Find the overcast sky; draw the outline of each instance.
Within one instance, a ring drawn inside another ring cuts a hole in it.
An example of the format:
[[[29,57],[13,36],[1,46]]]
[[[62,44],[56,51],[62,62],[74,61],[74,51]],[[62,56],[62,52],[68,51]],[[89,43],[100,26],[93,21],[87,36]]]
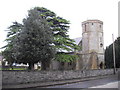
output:
[[[40,7],[44,7],[54,12],[59,16],[64,18],[70,21],[70,27],[69,32],[70,38],[74,38],[81,37],[82,35],[82,30],[81,23],[89,19],[97,19],[103,21],[104,39],[104,48],[112,43],[112,33],[114,33],[115,38],[118,37],[118,1],[120,0],[1,0],[0,3],[0,47],[4,46],[6,44],[4,41],[6,38],[7,33],[5,30],[15,21],[22,23],[22,19],[26,17],[29,10],[34,7],[36,6]]]

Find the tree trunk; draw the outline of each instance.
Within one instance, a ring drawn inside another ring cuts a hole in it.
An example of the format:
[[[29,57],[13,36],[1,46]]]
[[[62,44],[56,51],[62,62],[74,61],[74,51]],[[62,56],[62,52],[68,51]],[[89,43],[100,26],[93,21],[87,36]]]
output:
[[[45,62],[43,61],[41,61],[41,70],[46,70]]]
[[[28,70],[34,70],[34,63],[31,62],[27,64],[29,64]]]
[[[9,66],[13,71],[13,65],[12,67],[13,62],[10,62]]]

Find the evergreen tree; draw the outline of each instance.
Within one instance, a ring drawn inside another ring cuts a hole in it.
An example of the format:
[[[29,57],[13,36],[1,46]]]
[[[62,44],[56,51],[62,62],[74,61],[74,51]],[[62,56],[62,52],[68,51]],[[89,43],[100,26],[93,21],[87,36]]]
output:
[[[40,12],[39,12],[35,9],[31,9],[29,12],[28,16],[27,18],[23,20],[23,24],[24,26],[20,33],[19,32],[13,41],[14,45],[13,49],[14,53],[13,52],[14,58],[18,61],[16,62],[23,63],[28,63],[29,65],[29,69],[33,69],[34,63],[36,63],[40,61],[50,62],[50,61],[54,56],[54,50],[52,46],[53,41],[51,40],[53,40],[52,33],[47,23],[45,22],[47,21],[40,16]]]
[[[22,63],[29,63],[30,65],[30,67],[28,68],[32,69],[33,68],[33,64],[39,62],[37,61],[41,61],[42,63],[42,69],[46,70],[46,66],[47,67],[49,68],[50,60],[54,55],[56,52],[55,59],[62,62],[69,62],[75,60],[75,58],[78,56],[74,55],[69,55],[65,53],[68,52],[72,52],[77,49],[79,49],[79,48],[75,43],[74,45],[74,40],[70,39],[68,34],[67,36],[67,34],[69,27],[69,21],[66,20],[61,17],[59,17],[53,12],[45,8],[41,7],[35,7],[35,8],[30,10],[27,18],[23,20],[23,25],[17,22],[14,22],[9,28],[9,30],[6,41],[9,43],[4,47],[5,49],[3,52],[4,57],[9,61],[13,63],[13,62]],[[54,45],[55,50],[54,52],[53,47]],[[47,56],[44,56],[45,55]]]
[[[80,48],[75,44],[74,43],[75,41],[69,38],[69,35],[67,34],[69,27],[69,21],[65,19],[62,19],[64,18],[58,16],[53,12],[45,8],[41,7],[34,7],[40,12],[41,12],[42,19],[43,18],[45,18],[50,26],[50,30],[51,29],[54,36],[54,45],[57,52],[55,59],[62,62],[69,62],[75,60],[76,55],[69,55],[65,53],[67,52],[72,52]]]
[[[13,56],[13,48],[14,44],[13,46],[13,40],[16,36],[21,30],[23,27],[23,25],[17,22],[13,22],[13,24],[9,27],[7,31],[8,31],[7,35],[7,39],[5,40],[7,43],[7,45],[1,48],[4,48],[6,50],[2,51],[2,54],[6,60],[7,62],[8,60],[9,65],[12,66],[12,63],[16,61],[15,60]]]
[[[113,56],[113,44],[112,44],[108,46],[105,51],[105,62],[106,68],[113,68],[114,67]],[[115,55],[116,67],[119,68],[120,68],[120,37],[118,38],[116,39],[118,40],[115,40],[114,44],[115,42]]]

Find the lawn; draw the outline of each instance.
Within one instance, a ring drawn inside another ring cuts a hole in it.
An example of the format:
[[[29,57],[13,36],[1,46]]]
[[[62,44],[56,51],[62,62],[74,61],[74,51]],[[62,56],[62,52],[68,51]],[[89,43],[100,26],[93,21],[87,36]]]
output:
[[[27,68],[12,68],[14,69],[10,68],[0,68],[0,70],[27,70]]]

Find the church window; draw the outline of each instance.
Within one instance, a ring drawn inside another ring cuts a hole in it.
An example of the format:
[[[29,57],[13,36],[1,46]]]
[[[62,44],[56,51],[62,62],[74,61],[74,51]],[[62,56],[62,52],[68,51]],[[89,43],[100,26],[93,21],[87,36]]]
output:
[[[102,42],[102,37],[100,37],[100,42]]]
[[[86,23],[85,25],[85,32],[86,30]]]
[[[101,47],[104,45],[101,43],[100,46]]]

